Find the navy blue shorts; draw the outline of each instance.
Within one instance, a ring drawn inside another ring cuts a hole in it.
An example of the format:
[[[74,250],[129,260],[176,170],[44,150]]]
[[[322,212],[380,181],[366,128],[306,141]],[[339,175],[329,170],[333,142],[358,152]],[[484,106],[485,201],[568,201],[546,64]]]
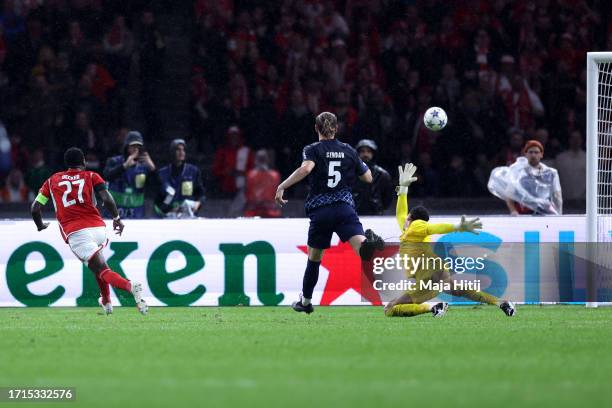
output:
[[[344,202],[337,202],[322,207],[316,208],[309,212],[310,221],[310,225],[308,233],[308,246],[318,249],[326,249],[330,247],[331,239],[334,232],[338,235],[341,241],[345,242],[355,235],[364,235],[364,231],[361,223],[353,207]]]

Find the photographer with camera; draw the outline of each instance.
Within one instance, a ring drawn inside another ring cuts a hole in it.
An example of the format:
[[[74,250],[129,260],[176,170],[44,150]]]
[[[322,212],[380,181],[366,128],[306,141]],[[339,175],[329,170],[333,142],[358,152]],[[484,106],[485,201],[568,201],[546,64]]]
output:
[[[199,169],[196,165],[186,162],[187,150],[187,145],[184,139],[178,139],[172,140],[170,147],[171,163],[161,168],[158,172],[158,176],[160,188],[155,201],[155,209],[157,214],[162,217],[169,218],[195,218],[204,200],[204,188],[201,173]]]
[[[127,135],[124,143],[123,154],[112,157],[108,159],[103,174],[104,178],[109,182],[109,190],[117,205],[121,218],[145,218],[145,196],[144,191],[147,180],[156,170],[156,166],[144,148],[143,138],[139,131],[130,131]]]

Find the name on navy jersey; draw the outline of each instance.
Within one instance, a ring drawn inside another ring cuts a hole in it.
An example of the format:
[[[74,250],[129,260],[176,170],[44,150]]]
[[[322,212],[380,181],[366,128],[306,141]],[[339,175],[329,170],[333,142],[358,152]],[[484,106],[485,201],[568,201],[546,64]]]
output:
[[[344,152],[326,152],[326,158],[344,158]]]

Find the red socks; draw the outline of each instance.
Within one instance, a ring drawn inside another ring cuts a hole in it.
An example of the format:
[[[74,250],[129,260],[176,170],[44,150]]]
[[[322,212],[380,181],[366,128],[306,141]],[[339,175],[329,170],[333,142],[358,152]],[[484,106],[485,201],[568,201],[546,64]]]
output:
[[[102,281],[108,284],[115,288],[121,289],[130,293],[131,289],[131,285],[130,281],[122,277],[118,274],[109,268],[107,268],[100,273],[99,276]]]
[[[95,278],[100,289],[100,291],[102,298],[102,303],[105,304],[110,303],[110,289],[108,283],[104,282],[100,277],[100,275],[95,275],[94,273]]]

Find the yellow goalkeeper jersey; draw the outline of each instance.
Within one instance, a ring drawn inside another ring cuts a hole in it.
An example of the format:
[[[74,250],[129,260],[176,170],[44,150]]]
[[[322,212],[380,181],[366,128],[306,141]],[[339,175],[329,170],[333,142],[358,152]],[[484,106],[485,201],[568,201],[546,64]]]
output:
[[[416,220],[411,222],[409,226],[405,229],[405,225],[408,214],[408,206],[407,195],[399,195],[397,200],[396,213],[396,218],[401,231],[400,238],[400,248],[399,252],[401,256],[407,255],[413,257],[437,258],[439,257],[433,252],[430,235],[450,233],[455,231],[455,225],[446,223],[432,223],[422,220]],[[416,273],[418,277],[426,278],[433,270],[429,271],[425,268],[420,268]]]
[[[438,223],[434,224],[423,220],[416,220],[411,222],[407,229],[405,228],[405,224],[408,214],[408,204],[407,195],[399,195],[398,197],[396,209],[396,216],[399,227],[402,232],[400,236],[400,243],[415,243],[428,242],[431,240],[430,236],[436,234],[442,234],[454,232],[456,227],[452,224],[444,223]]]

